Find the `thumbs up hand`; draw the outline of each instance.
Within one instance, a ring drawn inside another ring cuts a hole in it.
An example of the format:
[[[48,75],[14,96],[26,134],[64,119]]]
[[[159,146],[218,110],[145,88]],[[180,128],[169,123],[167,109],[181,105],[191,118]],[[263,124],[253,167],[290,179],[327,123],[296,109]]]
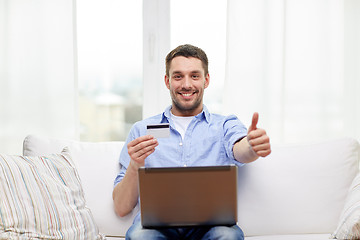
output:
[[[259,116],[260,115],[256,112],[255,111],[252,118],[252,122],[248,130],[248,132],[247,139],[252,149],[255,153],[257,156],[264,157],[268,156],[271,153],[270,140],[264,129],[258,128],[257,127]]]

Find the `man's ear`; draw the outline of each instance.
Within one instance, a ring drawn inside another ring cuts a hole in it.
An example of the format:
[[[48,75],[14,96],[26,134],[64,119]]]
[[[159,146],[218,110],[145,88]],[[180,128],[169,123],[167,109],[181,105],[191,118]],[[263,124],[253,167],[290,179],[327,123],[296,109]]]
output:
[[[205,78],[204,88],[207,88],[209,85],[210,81],[210,77],[209,73],[208,73]]]
[[[169,90],[170,88],[170,78],[166,75],[165,74],[164,80],[166,85]]]

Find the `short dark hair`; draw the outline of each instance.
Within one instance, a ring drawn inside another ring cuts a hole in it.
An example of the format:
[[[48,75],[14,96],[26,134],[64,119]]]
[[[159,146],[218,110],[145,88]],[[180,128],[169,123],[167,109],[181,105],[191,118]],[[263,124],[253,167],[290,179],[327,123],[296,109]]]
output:
[[[206,54],[202,49],[192,45],[188,44],[184,44],[177,47],[167,54],[166,59],[165,58],[166,64],[166,75],[169,76],[169,71],[171,63],[171,62],[175,57],[182,56],[187,58],[189,57],[193,57],[198,59],[201,60],[204,70],[206,76],[208,73],[208,59]]]

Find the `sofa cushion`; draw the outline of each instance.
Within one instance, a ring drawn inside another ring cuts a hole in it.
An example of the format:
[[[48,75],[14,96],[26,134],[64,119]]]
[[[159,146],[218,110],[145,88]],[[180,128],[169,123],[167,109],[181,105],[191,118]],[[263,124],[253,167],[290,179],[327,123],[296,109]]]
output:
[[[344,138],[319,143],[282,146],[272,146],[272,153],[268,157],[258,160],[239,169],[238,213],[240,226],[247,236],[289,234],[320,233],[332,233],[336,228],[351,183],[358,172],[359,152],[359,144],[355,139]]]
[[[0,239],[103,239],[99,232],[92,215],[90,211],[86,206],[82,188],[78,173],[67,149],[60,154],[54,154],[38,157],[29,157],[5,155],[0,155]]]
[[[121,218],[116,215],[113,208],[112,192],[114,179],[119,171],[119,165],[118,161],[124,142],[117,141],[109,142],[83,142],[65,139],[51,138],[35,135],[30,135],[25,138],[23,145],[23,154],[29,156],[34,156],[52,153],[59,153],[61,149],[67,146],[70,150],[79,173],[88,206],[91,210],[100,232],[108,236],[124,236],[138,210],[138,207],[126,217]]]

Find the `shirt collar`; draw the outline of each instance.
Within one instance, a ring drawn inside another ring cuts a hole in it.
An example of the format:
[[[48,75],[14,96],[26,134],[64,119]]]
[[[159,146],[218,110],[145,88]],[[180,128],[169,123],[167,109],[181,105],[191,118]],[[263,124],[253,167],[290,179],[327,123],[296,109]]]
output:
[[[194,117],[196,118],[200,120],[206,119],[205,120],[205,121],[210,122],[210,113],[205,105],[203,105],[203,111]],[[169,122],[170,116],[171,118],[171,114],[170,112],[172,107],[170,104],[165,110],[162,115],[161,123],[168,122]]]

